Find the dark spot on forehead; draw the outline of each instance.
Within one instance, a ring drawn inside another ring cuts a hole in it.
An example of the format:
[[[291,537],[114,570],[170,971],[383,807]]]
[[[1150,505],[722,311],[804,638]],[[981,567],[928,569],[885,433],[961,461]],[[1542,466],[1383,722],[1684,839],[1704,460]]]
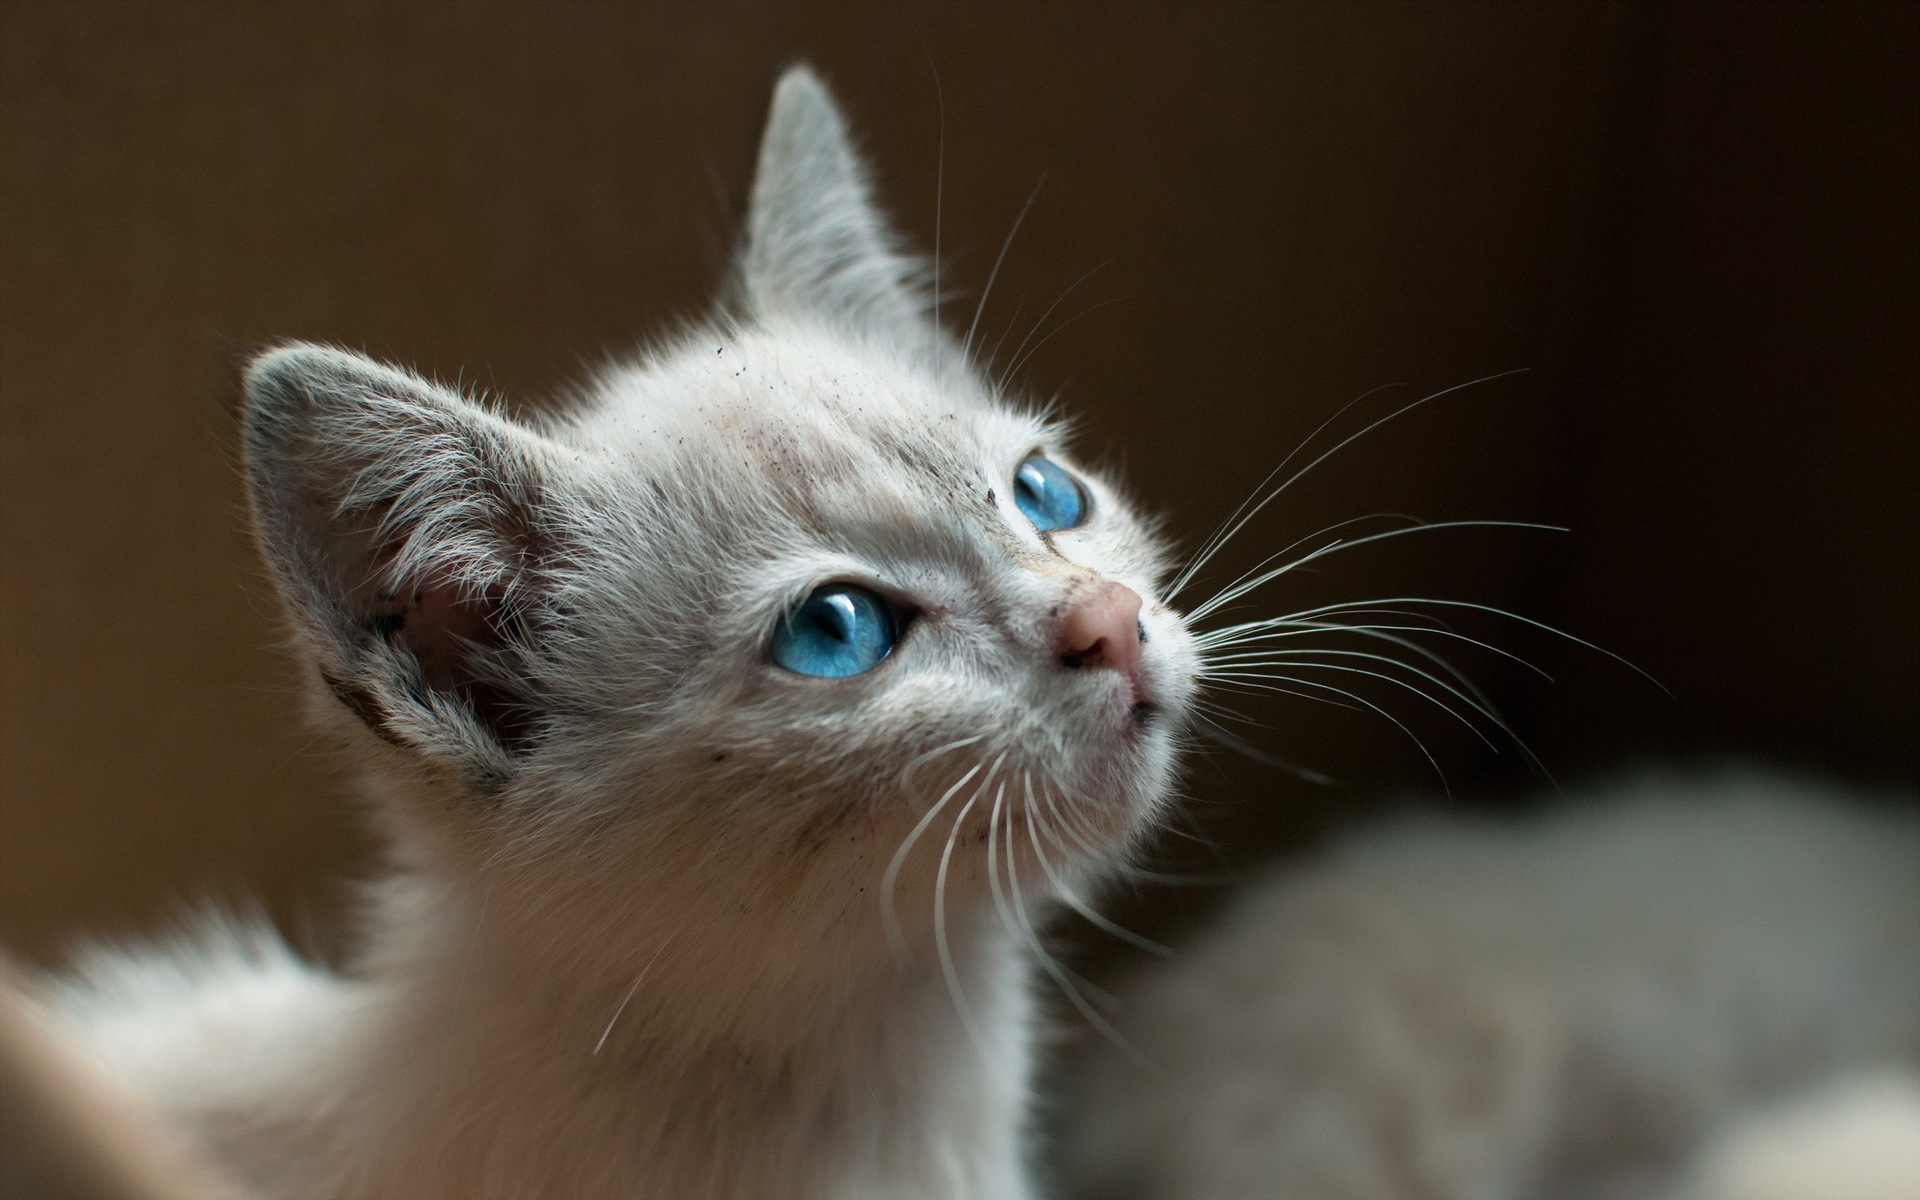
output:
[[[875,449],[905,466],[913,476],[927,484],[946,487],[958,491],[972,491],[971,485],[978,477],[978,467],[971,457],[938,440],[927,437],[880,437],[874,439]]]

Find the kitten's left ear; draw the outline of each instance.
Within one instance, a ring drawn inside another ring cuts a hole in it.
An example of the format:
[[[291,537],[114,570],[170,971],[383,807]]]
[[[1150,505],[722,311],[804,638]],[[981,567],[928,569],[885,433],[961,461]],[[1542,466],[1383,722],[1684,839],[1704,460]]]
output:
[[[900,251],[897,238],[873,202],[867,168],[851,145],[846,121],[820,78],[807,66],[795,66],[778,81],[760,150],[745,237],[738,263],[738,285],[749,316],[762,320],[781,317],[821,318],[852,332],[885,336],[901,345],[931,349],[936,335],[927,315],[928,302],[916,283],[920,264]]]

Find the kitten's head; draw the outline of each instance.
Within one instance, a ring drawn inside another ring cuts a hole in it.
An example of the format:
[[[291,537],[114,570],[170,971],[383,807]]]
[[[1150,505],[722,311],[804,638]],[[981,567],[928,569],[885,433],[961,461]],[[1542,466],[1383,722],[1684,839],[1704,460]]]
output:
[[[1182,619],[1161,602],[1162,546],[1113,486],[1071,458],[1059,427],[1007,399],[928,319],[912,261],[897,253],[826,89],[803,68],[781,80],[760,157],[733,299],[722,319],[605,377],[565,415],[521,424],[454,391],[339,350],[294,344],[260,356],[247,375],[246,454],[258,529],[333,712],[389,785],[385,809],[404,837],[466,870],[514,875],[544,904],[623,902],[672,911],[677,889],[739,911],[742,929],[800,909],[834,929],[869,927],[886,906],[925,909],[942,879],[948,907],[978,907],[1001,884],[1050,892],[1125,849],[1166,794],[1197,661]]]

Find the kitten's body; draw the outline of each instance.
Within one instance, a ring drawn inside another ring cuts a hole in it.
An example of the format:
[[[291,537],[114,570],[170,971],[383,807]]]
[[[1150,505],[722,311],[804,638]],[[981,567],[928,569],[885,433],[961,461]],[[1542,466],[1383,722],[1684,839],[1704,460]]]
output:
[[[953,1002],[937,972],[906,973],[826,1014],[793,1011],[769,994],[767,1024],[786,1023],[794,1034],[749,1045],[691,1034],[662,1047],[657,1007],[623,999],[631,980],[584,986],[579,974],[543,980],[473,928],[479,911],[396,884],[380,903],[386,920],[403,926],[377,942],[390,963],[369,966],[367,981],[345,982],[294,959],[278,940],[257,930],[210,929],[198,947],[159,958],[97,957],[62,1006],[93,1052],[254,1194],[275,1197],[743,1196],[1024,1196],[1022,1129],[1028,1070],[1024,968],[1012,947],[981,936],[958,951],[992,1043],[977,1048],[953,1019]]]
[[[1143,977],[1120,1025],[1153,1070],[1109,1049],[1086,1070],[1063,1109],[1071,1118],[1065,1153],[1077,1193],[1106,1200],[1281,1196],[1303,1200],[1652,1200],[1673,1195],[1698,1155],[1698,1195],[1720,1200],[1845,1200],[1920,1195],[1914,1132],[1888,1143],[1868,1118],[1864,1142],[1885,1142],[1887,1178],[1848,1190],[1837,1171],[1823,1190],[1801,1191],[1790,1180],[1816,1177],[1820,1129],[1769,1162],[1743,1144],[1702,1151],[1750,1110],[1863,1071],[1920,1071],[1920,823],[1898,807],[1876,811],[1828,788],[1746,772],[1707,779],[1650,780],[1591,796],[1571,810],[1519,825],[1427,822],[1382,831],[1258,886],[1174,968]]]
[[[350,746],[391,849],[393,875],[371,892],[364,949],[344,978],[298,964],[264,933],[215,934],[199,952],[96,957],[52,1004],[96,1056],[261,1197],[815,1197],[1015,1200],[1027,1194],[1023,1149],[1030,1029],[1026,954],[1050,898],[1089,882],[1150,821],[1168,786],[1177,724],[1196,670],[1183,622],[1154,599],[1162,551],[1112,488],[1060,465],[1060,431],[1011,404],[927,318],[912,263],[896,253],[829,96],[803,68],[777,89],[728,315],[637,363],[610,371],[566,413],[530,427],[415,377],[339,351],[296,345],[262,355],[249,372],[245,439],[256,524],[313,670],[317,718]],[[803,606],[848,585],[888,616],[899,644],[850,676],[781,657],[780,639],[825,636]],[[1055,471],[1056,492],[1017,491],[1034,460]]]

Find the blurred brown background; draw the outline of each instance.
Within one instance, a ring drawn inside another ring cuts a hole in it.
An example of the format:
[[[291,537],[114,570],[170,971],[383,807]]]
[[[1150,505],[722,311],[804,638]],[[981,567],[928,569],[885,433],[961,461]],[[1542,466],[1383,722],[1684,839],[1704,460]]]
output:
[[[1488,655],[1460,657],[1552,769],[1570,780],[1623,763],[1751,757],[1909,786],[1917,770],[1915,135],[1920,8],[1911,4],[615,5],[88,4],[6,3],[0,79],[0,396],[4,402],[4,807],[0,809],[0,943],[49,960],[77,933],[154,929],[187,903],[258,896],[304,946],[332,946],[346,878],[369,863],[342,782],[302,735],[268,593],[242,527],[231,418],[236,354],[273,337],[329,339],[530,402],[706,302],[720,275],[770,84],[783,62],[811,58],[841,92],[878,165],[884,197],[919,246],[932,247],[937,204],[950,318],[963,325],[1022,202],[1046,178],[984,313],[1004,363],[1056,300],[1018,377],[1067,405],[1190,547],[1342,404],[1388,383],[1336,423],[1343,435],[1427,392],[1522,367],[1395,420],[1327,462],[1224,554],[1210,584],[1335,521],[1376,512],[1562,523],[1572,532],[1468,531],[1420,535],[1339,557],[1254,599],[1245,616],[1364,596],[1429,595],[1498,604],[1593,640],[1659,676],[1673,700],[1608,658],[1497,620],[1465,624],[1553,673],[1551,686]],[[1381,718],[1317,704],[1235,702],[1260,748],[1335,776],[1326,788],[1218,750],[1191,772],[1194,816],[1228,867],[1296,848],[1395,794],[1440,787],[1418,749]],[[1543,786],[1510,745],[1497,755],[1411,695],[1374,691],[1431,748],[1461,804],[1517,804]],[[1158,895],[1136,916],[1163,926],[1180,905]]]

